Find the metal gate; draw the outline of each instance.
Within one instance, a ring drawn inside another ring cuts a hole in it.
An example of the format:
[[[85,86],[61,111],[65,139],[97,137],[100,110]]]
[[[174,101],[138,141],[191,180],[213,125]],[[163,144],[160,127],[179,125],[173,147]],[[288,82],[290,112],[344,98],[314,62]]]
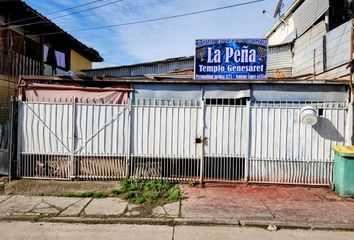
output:
[[[73,104],[69,103],[33,103],[20,101],[18,115],[19,120],[18,129],[18,165],[17,163],[19,177],[62,179],[70,179],[73,168],[71,163],[73,150],[73,126],[74,121],[73,114]]]
[[[116,179],[124,177],[126,173],[125,169],[128,152],[128,122],[129,113],[126,105],[110,105],[67,103],[33,103],[19,101],[19,118],[18,157],[19,161],[18,168],[18,173],[20,177],[27,178],[32,178],[69,179],[73,178],[90,179]]]
[[[75,124],[74,126],[75,138],[75,143],[73,147],[74,151],[72,152],[73,164],[74,167],[72,176],[81,179],[118,179],[125,178],[128,174],[127,169],[127,163],[129,155],[129,135],[130,131],[129,110],[127,105],[105,104],[81,104],[73,104]]]
[[[19,102],[18,173],[19,177],[61,179],[120,179],[129,177],[143,179],[166,179],[176,181],[242,181],[276,183],[328,185],[332,182],[332,173],[333,161],[330,147],[335,144],[343,145],[346,134],[347,102],[265,102],[251,101],[247,98],[233,99],[201,99],[199,100],[147,99],[132,99],[127,105],[70,103],[43,103]],[[319,116],[319,122],[312,127],[301,124],[299,118],[300,109],[307,104],[317,109]]]
[[[206,181],[246,181],[247,173],[247,153],[248,131],[248,109],[249,101],[244,98],[242,99],[205,99],[205,118],[204,122],[205,126],[205,135],[206,141],[204,145],[204,159],[203,176]]]
[[[192,180],[198,180],[200,176],[202,153],[202,142],[197,139],[202,139],[203,129],[203,115],[201,101],[195,100],[178,100],[156,99],[134,99],[132,106],[132,139],[130,169],[131,174],[133,178],[154,179],[165,179],[181,181]]]

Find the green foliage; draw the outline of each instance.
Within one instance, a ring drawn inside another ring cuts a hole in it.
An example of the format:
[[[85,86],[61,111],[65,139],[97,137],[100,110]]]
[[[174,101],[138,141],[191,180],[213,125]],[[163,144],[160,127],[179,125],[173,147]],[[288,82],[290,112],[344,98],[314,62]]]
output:
[[[169,196],[168,200],[173,201],[173,202],[176,201],[180,200],[182,196],[181,190],[177,187],[173,187],[175,188],[171,189],[171,192]]]
[[[63,192],[57,195],[60,197],[79,197],[84,198],[88,197],[99,198],[103,198],[107,197],[107,194],[103,192],[98,192],[100,191],[94,192],[89,191],[87,192]]]
[[[111,195],[115,196],[121,194],[122,193],[121,189],[114,189],[111,191]]]
[[[180,190],[177,185],[167,181],[149,180],[150,181],[136,180],[122,180],[121,183],[121,188],[111,193],[114,194],[122,194],[123,198],[132,200],[134,202],[140,204],[147,203],[145,204],[163,203],[176,201],[180,200],[182,195]]]

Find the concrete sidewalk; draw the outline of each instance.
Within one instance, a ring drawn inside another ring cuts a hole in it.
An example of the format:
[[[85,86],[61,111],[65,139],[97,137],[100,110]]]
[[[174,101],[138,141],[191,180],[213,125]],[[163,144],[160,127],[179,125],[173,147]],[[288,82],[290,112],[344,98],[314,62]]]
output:
[[[25,220],[67,222],[108,223],[138,223],[161,224],[192,225],[229,225],[262,226],[274,225],[279,227],[288,228],[321,229],[354,230],[354,199],[344,198],[338,196],[327,188],[318,188],[279,186],[261,186],[257,185],[249,186],[244,185],[230,186],[208,186],[203,188],[181,185],[185,197],[182,201],[156,207],[149,211],[143,206],[135,205],[119,198],[106,198],[100,199],[27,196],[15,195],[0,195],[0,220]]]

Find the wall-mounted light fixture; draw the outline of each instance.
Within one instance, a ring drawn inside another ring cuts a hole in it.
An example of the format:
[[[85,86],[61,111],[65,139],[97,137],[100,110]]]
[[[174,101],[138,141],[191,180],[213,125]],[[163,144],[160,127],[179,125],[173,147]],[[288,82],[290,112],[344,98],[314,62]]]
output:
[[[312,126],[316,124],[318,120],[317,113],[317,111],[311,106],[304,106],[300,111],[300,119],[301,123],[305,125]]]

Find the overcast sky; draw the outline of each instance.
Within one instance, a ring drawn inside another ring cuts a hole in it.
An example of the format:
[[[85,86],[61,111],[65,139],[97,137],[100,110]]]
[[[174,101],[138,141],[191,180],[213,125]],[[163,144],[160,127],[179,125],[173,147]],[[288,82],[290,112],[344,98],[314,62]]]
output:
[[[261,11],[265,10],[272,16],[278,0],[267,0],[263,2],[185,17],[132,25],[95,30],[74,32],[78,29],[124,23],[163,17],[226,6],[251,1],[249,0],[122,0],[122,1],[89,11],[70,14],[69,16],[52,19],[55,23],[84,43],[100,52],[105,60],[103,63],[96,63],[93,67],[102,67],[131,64],[182,56],[194,55],[194,45],[195,39],[212,38],[257,38],[262,37],[269,27],[274,23],[275,19],[271,19],[263,15]],[[25,2],[50,19],[70,13],[117,1],[118,0],[105,0],[83,7],[48,15],[49,13],[94,1],[92,0],[48,0],[44,1],[32,0],[25,0]],[[284,0],[283,13],[293,0]]]

